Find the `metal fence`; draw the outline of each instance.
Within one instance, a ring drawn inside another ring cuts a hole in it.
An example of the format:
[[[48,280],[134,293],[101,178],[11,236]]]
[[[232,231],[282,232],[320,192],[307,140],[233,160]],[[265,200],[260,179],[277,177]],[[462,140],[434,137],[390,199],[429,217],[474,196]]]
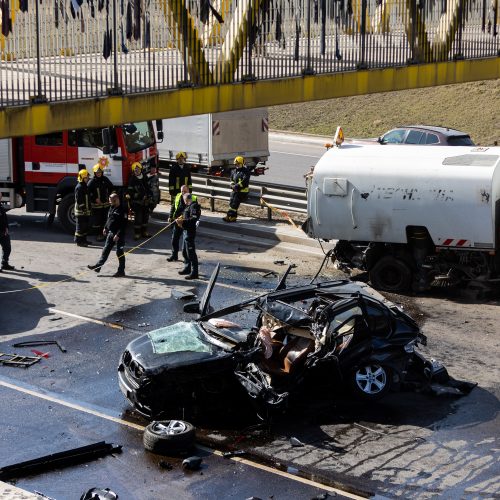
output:
[[[167,90],[184,86],[205,85],[337,72],[368,68],[380,68],[427,62],[499,56],[499,0],[211,0],[30,0],[2,0],[0,46],[0,107],[47,101],[55,101]]]
[[[257,181],[252,178],[250,184],[250,189],[248,198],[244,204],[267,209],[267,219],[272,220],[272,208],[276,208],[284,211],[304,214],[307,213],[307,201],[305,188],[295,187],[277,184],[271,184],[264,181]],[[229,201],[231,191],[229,178],[214,177],[198,174],[192,174],[193,188],[193,193],[201,197],[208,198],[210,202],[211,212],[215,211],[215,200]],[[160,168],[163,174],[160,178],[160,189],[163,191],[168,191],[168,177],[166,168]],[[268,205],[267,205],[260,200],[264,200]]]

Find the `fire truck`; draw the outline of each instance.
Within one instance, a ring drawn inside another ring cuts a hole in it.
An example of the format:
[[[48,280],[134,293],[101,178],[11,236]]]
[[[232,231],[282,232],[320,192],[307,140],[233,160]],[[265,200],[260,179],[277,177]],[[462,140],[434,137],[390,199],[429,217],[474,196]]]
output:
[[[99,161],[107,158],[105,173],[117,188],[127,186],[133,162],[141,162],[146,173],[153,166],[158,166],[158,154],[156,138],[152,122],[138,122],[103,128],[68,130],[40,135],[0,140],[0,189],[12,209],[26,205],[26,212],[39,212],[48,214],[48,224],[52,223],[56,214],[63,227],[69,232],[73,232],[75,227],[74,209],[74,189],[77,183],[77,175],[79,170],[86,168],[92,177],[92,167]],[[157,123],[158,139],[164,138],[160,120],[159,129]]]

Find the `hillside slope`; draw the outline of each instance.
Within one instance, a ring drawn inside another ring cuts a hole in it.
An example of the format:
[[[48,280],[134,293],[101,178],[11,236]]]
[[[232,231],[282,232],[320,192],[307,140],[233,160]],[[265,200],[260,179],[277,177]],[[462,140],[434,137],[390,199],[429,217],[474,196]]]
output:
[[[500,141],[500,80],[490,80],[469,83],[351,97],[272,107],[268,109],[271,129],[332,136],[338,125],[342,126],[347,137],[376,137],[395,126],[414,124],[440,125],[468,132],[477,144],[490,145],[495,141]]]

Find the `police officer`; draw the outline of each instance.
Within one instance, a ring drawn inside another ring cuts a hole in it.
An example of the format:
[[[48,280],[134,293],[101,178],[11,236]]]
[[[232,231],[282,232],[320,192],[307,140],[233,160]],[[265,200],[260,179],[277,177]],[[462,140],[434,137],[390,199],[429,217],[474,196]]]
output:
[[[116,253],[118,260],[118,270],[112,277],[121,277],[125,276],[125,257],[124,253],[125,237],[128,213],[126,209],[121,203],[118,194],[112,193],[109,197],[109,202],[110,206],[105,226],[103,230],[103,234],[106,238],[100,259],[95,265],[89,265],[86,267],[100,273],[101,268],[108,258],[113,247],[116,242]]]
[[[89,196],[87,183],[89,179],[89,172],[85,169],[81,169],[78,174],[78,182],[75,188],[75,202],[74,211],[76,222],[76,226],[74,240],[78,246],[88,247],[87,237],[91,212]]]
[[[143,173],[142,165],[138,162],[134,162],[131,167],[133,174],[129,181],[126,198],[130,201],[130,206],[134,213],[134,240],[139,240],[141,236],[148,238],[152,235],[148,233],[147,229],[149,217],[149,205],[151,198],[151,194],[147,178]]]
[[[181,275],[186,275],[184,278],[190,280],[198,278],[198,259],[195,246],[196,229],[201,215],[201,208],[197,201],[193,200],[193,195],[186,193],[183,197],[185,208],[181,218],[175,223],[183,229],[183,236],[184,240],[183,245],[184,267],[179,273]]]
[[[96,241],[102,241],[105,239],[103,231],[109,206],[108,198],[114,188],[112,183],[107,176],[104,175],[104,167],[100,162],[93,166],[94,177],[88,182],[88,190],[91,204],[92,216],[92,230],[97,233]]]
[[[9,264],[9,259],[11,251],[11,242],[8,227],[8,222],[6,212],[7,212],[1,203],[2,198],[2,194],[0,190],[0,245],[2,249],[2,255],[1,266],[0,271],[7,270],[13,270],[16,268]]]
[[[236,156],[234,160],[234,165],[237,167],[231,172],[230,183],[232,190],[230,198],[229,207],[227,214],[223,219],[226,222],[235,222],[237,219],[237,211],[241,203],[247,199],[249,191],[249,187],[250,173],[249,169],[245,166],[245,162],[243,156]]]
[[[171,199],[170,220],[173,220],[173,215],[176,195],[180,192],[181,185],[187,185],[190,192],[192,189],[192,183],[190,167],[186,163],[186,152],[178,152],[176,156],[177,164],[172,165],[169,174],[169,191]]]

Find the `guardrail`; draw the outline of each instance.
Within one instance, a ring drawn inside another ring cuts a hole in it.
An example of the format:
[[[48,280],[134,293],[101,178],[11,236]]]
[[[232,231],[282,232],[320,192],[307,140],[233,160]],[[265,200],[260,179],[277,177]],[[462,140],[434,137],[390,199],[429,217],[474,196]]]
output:
[[[273,207],[283,210],[303,214],[307,213],[307,206],[306,189],[304,188],[268,183],[261,181],[257,181],[252,177],[250,181],[250,189],[248,198],[243,204],[267,209],[267,216],[268,220],[272,220],[272,209],[263,204],[261,199]],[[209,176],[196,173],[192,173],[193,189],[193,193],[199,196],[209,199],[211,211],[215,212],[215,200],[229,201],[231,192],[230,183],[228,178]],[[164,167],[160,167],[160,188],[163,191],[168,191],[168,170]]]

